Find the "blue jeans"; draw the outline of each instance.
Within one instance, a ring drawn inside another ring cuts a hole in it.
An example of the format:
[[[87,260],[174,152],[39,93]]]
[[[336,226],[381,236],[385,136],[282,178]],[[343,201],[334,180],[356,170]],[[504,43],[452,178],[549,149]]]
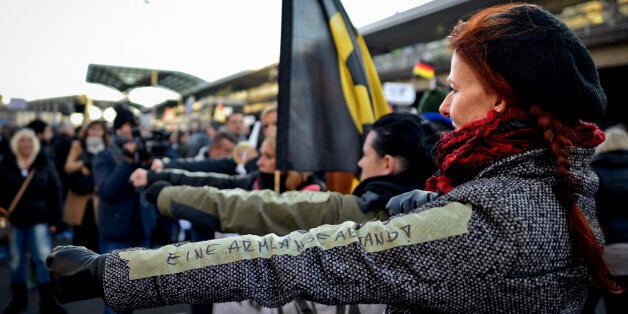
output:
[[[11,278],[12,282],[22,282],[26,280],[28,272],[27,272],[29,264],[26,258],[26,254],[29,250],[31,254],[31,260],[34,264],[36,281],[39,286],[50,282],[49,272],[45,262],[46,258],[51,252],[51,237],[49,231],[49,227],[47,223],[41,223],[26,227],[13,226],[10,247],[11,257],[9,262]]]

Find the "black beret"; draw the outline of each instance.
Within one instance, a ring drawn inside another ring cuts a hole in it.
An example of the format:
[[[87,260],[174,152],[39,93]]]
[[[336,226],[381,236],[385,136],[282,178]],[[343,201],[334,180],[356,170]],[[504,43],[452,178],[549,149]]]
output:
[[[588,51],[573,31],[555,16],[537,6],[524,4],[509,9],[502,13],[488,17],[492,19],[504,18],[510,22],[497,39],[487,42],[487,60],[491,67],[502,75],[511,86],[524,105],[530,106],[535,104],[548,111],[555,117],[565,122],[575,122],[580,119],[591,121],[601,118],[606,108],[606,97],[601,85],[596,67]]]

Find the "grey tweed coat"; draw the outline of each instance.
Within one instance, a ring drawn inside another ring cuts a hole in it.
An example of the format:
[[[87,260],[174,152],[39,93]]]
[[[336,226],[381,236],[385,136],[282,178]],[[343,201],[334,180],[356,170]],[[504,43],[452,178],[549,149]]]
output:
[[[104,271],[105,301],[115,310],[147,308],[179,303],[212,303],[253,299],[268,307],[275,307],[297,298],[328,304],[385,303],[391,312],[491,312],[566,313],[579,312],[587,295],[590,275],[579,254],[572,246],[564,211],[553,195],[551,187],[555,166],[545,151],[536,150],[507,158],[486,168],[471,180],[410,213],[393,217],[385,222],[376,221],[360,224],[348,221],[338,225],[326,225],[305,231],[296,231],[281,237],[275,235],[259,236],[246,235],[203,242],[169,245],[156,250],[134,249],[114,252],[107,258]],[[597,177],[586,168],[593,150],[577,148],[572,150],[572,170],[583,183],[584,188],[579,203],[597,235],[601,234],[594,212]]]

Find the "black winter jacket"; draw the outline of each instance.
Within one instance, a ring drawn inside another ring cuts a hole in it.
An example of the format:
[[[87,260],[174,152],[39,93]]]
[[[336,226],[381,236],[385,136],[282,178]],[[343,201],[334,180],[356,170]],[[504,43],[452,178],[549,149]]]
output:
[[[600,184],[596,199],[598,217],[606,238],[606,244],[628,242],[628,208],[626,205],[628,202],[628,150],[611,151],[595,156],[591,163],[591,167],[595,171],[599,178]]]
[[[61,220],[61,185],[59,177],[53,163],[47,159],[42,151],[40,151],[29,170],[35,168],[36,170],[35,174],[10,217],[11,223],[16,226],[25,227],[40,223],[48,223],[52,225],[57,225]],[[0,164],[0,205],[7,210],[10,205],[26,177],[17,166],[16,157],[10,150],[4,156]]]

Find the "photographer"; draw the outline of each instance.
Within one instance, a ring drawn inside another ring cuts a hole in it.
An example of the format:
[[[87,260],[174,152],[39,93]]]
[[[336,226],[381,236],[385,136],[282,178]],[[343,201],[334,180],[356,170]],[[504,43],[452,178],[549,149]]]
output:
[[[139,120],[129,109],[118,104],[115,108],[117,114],[113,124],[113,143],[94,156],[92,169],[98,197],[99,247],[101,253],[107,253],[117,249],[142,246],[148,248],[151,232],[155,225],[155,208],[149,203],[143,200],[143,193],[138,193],[129,180],[131,173],[143,163],[148,156],[141,152],[141,143],[135,139],[134,132],[139,126]],[[110,312],[110,308],[106,308],[105,312]]]
[[[143,202],[140,202],[140,196],[128,179],[131,173],[140,166],[144,157],[139,153],[140,143],[134,140],[133,130],[139,125],[138,119],[126,108],[122,106],[116,106],[116,117],[113,124],[113,144],[97,154],[94,158],[93,165],[93,174],[98,191],[99,201],[98,219],[100,226],[99,231],[100,251],[104,253],[120,248],[135,246],[146,246],[149,238],[142,225],[141,212],[148,209],[142,208]]]

